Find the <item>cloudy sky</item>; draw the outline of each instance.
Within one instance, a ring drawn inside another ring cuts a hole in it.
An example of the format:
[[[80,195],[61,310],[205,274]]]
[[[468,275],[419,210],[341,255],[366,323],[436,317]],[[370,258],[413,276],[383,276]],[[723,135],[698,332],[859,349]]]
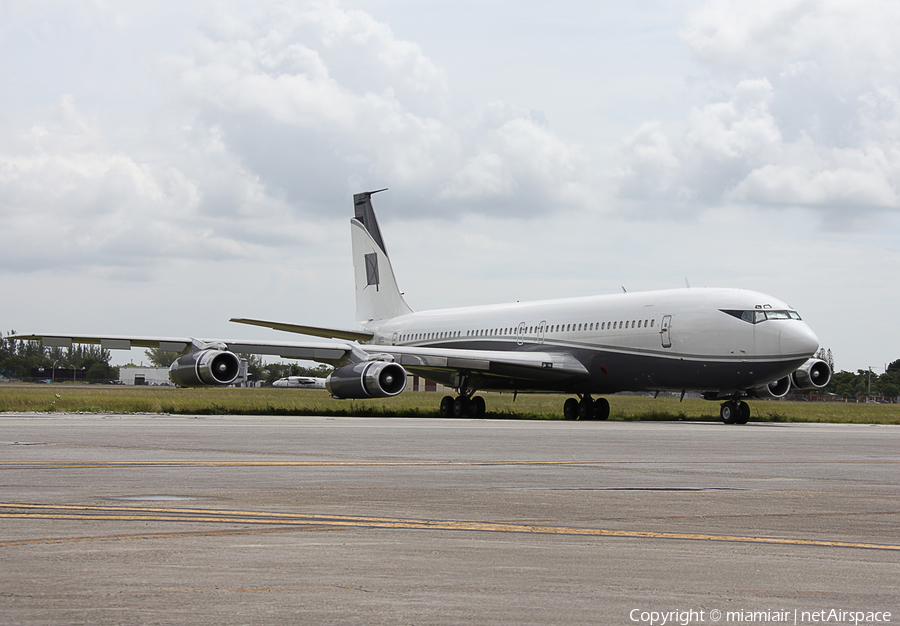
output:
[[[609,0],[414,0],[230,1],[0,0],[0,330],[290,339],[286,334],[227,323],[234,316],[343,327],[355,327],[348,223],[354,192],[390,187],[374,199],[399,283],[415,309],[664,288],[730,286],[763,291],[795,306],[834,354],[838,369],[882,368],[900,355],[893,314],[900,300],[900,2],[871,0],[649,1],[625,3]]]

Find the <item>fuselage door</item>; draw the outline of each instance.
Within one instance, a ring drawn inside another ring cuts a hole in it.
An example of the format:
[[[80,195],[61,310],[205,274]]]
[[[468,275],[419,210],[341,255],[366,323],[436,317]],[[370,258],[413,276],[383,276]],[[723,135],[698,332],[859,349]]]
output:
[[[397,345],[399,332],[395,332],[392,334],[391,345]]]
[[[537,343],[543,344],[545,339],[545,334],[547,327],[547,322],[542,320],[538,328],[537,335]]]
[[[672,315],[667,315],[662,318],[660,330],[661,344],[663,348],[671,348],[672,344],[671,343],[670,330]]]
[[[516,340],[518,345],[523,345],[525,338],[526,328],[526,324],[521,321],[517,328],[517,333]]]

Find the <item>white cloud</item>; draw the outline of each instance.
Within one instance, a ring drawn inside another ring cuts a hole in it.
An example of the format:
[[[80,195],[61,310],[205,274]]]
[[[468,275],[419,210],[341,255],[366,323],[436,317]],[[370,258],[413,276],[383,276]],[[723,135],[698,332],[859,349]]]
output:
[[[645,124],[622,146],[628,158],[628,164],[616,171],[620,194],[640,200],[677,199],[680,203],[699,202],[699,208],[721,201],[734,186],[758,165],[764,164],[781,143],[781,136],[769,109],[772,86],[764,79],[742,81],[737,86],[731,99],[693,109],[681,130],[665,130],[658,124]]]
[[[791,77],[805,76],[843,86],[858,85],[893,77],[897,71],[900,46],[895,35],[900,25],[900,5],[889,0],[762,0],[749,3],[738,0],[718,0],[707,3],[689,17],[682,35],[700,61],[728,75],[736,70],[772,77],[782,73]]]
[[[11,134],[0,150],[0,215],[15,237],[6,242],[0,255],[4,266],[37,270],[52,266],[64,271],[79,271],[85,267],[115,267],[141,265],[155,258],[246,257],[255,255],[254,224],[260,210],[277,211],[284,209],[266,194],[255,176],[240,167],[231,154],[224,153],[214,134],[191,150],[207,160],[203,167],[191,167],[189,153],[184,159],[173,155],[161,162],[138,160],[115,145],[115,139],[95,121],[82,113],[71,95],[64,95],[56,108],[55,122],[32,127],[29,132]]]
[[[682,36],[700,61],[715,72],[717,88],[728,95],[693,108],[687,119],[644,125],[622,145],[625,164],[617,169],[614,176],[620,196],[648,204],[666,198],[677,199],[681,210],[704,210],[724,204],[740,204],[746,209],[796,206],[825,211],[821,219],[849,223],[857,221],[857,211],[895,211],[900,208],[900,154],[895,143],[900,135],[900,99],[895,85],[900,76],[897,60],[900,49],[892,33],[900,23],[900,4],[880,2],[796,2],[708,2],[690,17]]]
[[[345,10],[331,2],[309,2],[296,8],[282,3],[235,23],[237,19],[219,19],[192,37],[187,53],[171,57],[165,65],[178,79],[185,94],[203,107],[205,119],[221,128],[230,147],[265,177],[271,176],[244,144],[248,141],[268,141],[268,150],[296,163],[296,170],[317,169],[309,160],[321,160],[322,154],[311,153],[309,149],[329,151],[332,183],[343,191],[348,177],[364,166],[370,176],[404,186],[435,179],[450,167],[458,149],[455,132],[441,117],[447,78],[422,53],[417,45],[395,39],[390,29],[363,12]],[[296,198],[303,190],[285,176],[270,180]],[[257,126],[260,136],[246,137]]]
[[[441,197],[446,201],[473,200],[479,207],[494,202],[509,203],[512,199],[518,203],[517,215],[542,213],[563,207],[589,208],[592,182],[589,172],[589,157],[580,146],[561,140],[540,117],[530,112],[507,106],[500,102],[493,102],[480,111],[468,133],[470,152],[474,152],[457,170],[441,190]]]
[[[479,210],[500,210],[525,195],[528,213],[552,210],[559,204],[584,203],[585,159],[579,148],[561,140],[533,113],[494,102],[484,107],[474,124],[470,116],[457,115],[447,103],[447,76],[425,56],[419,46],[396,38],[390,28],[360,11],[346,10],[332,2],[312,2],[295,9],[281,4],[236,23],[231,19],[220,19],[194,35],[186,52],[170,57],[164,65],[178,81],[185,95],[202,108],[202,122],[219,127],[228,146],[276,192],[284,192],[290,201],[306,195],[310,181],[331,186],[334,193],[347,193],[348,181],[366,186],[388,185],[407,194],[417,213],[446,211],[433,203],[436,188],[444,201],[488,199],[501,201],[479,206]],[[293,166],[272,166],[275,159]]]

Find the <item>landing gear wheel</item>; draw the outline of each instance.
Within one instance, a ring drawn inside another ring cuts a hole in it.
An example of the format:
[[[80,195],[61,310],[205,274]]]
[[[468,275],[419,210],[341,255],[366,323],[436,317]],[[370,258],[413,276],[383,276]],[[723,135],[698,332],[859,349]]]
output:
[[[458,396],[453,401],[453,417],[465,417],[468,412],[468,403],[464,397]]]
[[[469,401],[469,416],[475,418],[483,418],[486,411],[486,403],[482,396],[476,396]]]
[[[586,395],[578,404],[578,420],[589,420],[593,419],[593,402],[591,398]]]
[[[610,414],[610,406],[608,400],[604,398],[599,398],[594,401],[594,419],[602,421],[607,420]]]
[[[738,417],[735,423],[740,424],[745,424],[750,420],[751,414],[749,405],[745,402],[742,401],[737,403],[738,409]]]
[[[739,416],[739,410],[736,401],[728,401],[721,404],[720,409],[720,416],[724,424],[736,424]]]
[[[566,399],[564,406],[564,418],[568,420],[573,420],[578,418],[579,407],[579,403],[577,399],[573,398]]]
[[[450,396],[446,396],[442,398],[440,405],[440,413],[441,417],[451,417],[453,414],[453,410],[454,398]]]

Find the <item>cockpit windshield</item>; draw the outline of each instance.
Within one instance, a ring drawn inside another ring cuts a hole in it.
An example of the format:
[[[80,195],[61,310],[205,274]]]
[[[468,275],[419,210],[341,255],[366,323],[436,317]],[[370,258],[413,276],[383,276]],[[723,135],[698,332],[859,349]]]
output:
[[[797,312],[792,310],[773,310],[769,309],[739,310],[723,310],[721,311],[750,323],[754,324],[763,322],[769,320],[788,320],[786,319],[800,320],[801,318]]]

